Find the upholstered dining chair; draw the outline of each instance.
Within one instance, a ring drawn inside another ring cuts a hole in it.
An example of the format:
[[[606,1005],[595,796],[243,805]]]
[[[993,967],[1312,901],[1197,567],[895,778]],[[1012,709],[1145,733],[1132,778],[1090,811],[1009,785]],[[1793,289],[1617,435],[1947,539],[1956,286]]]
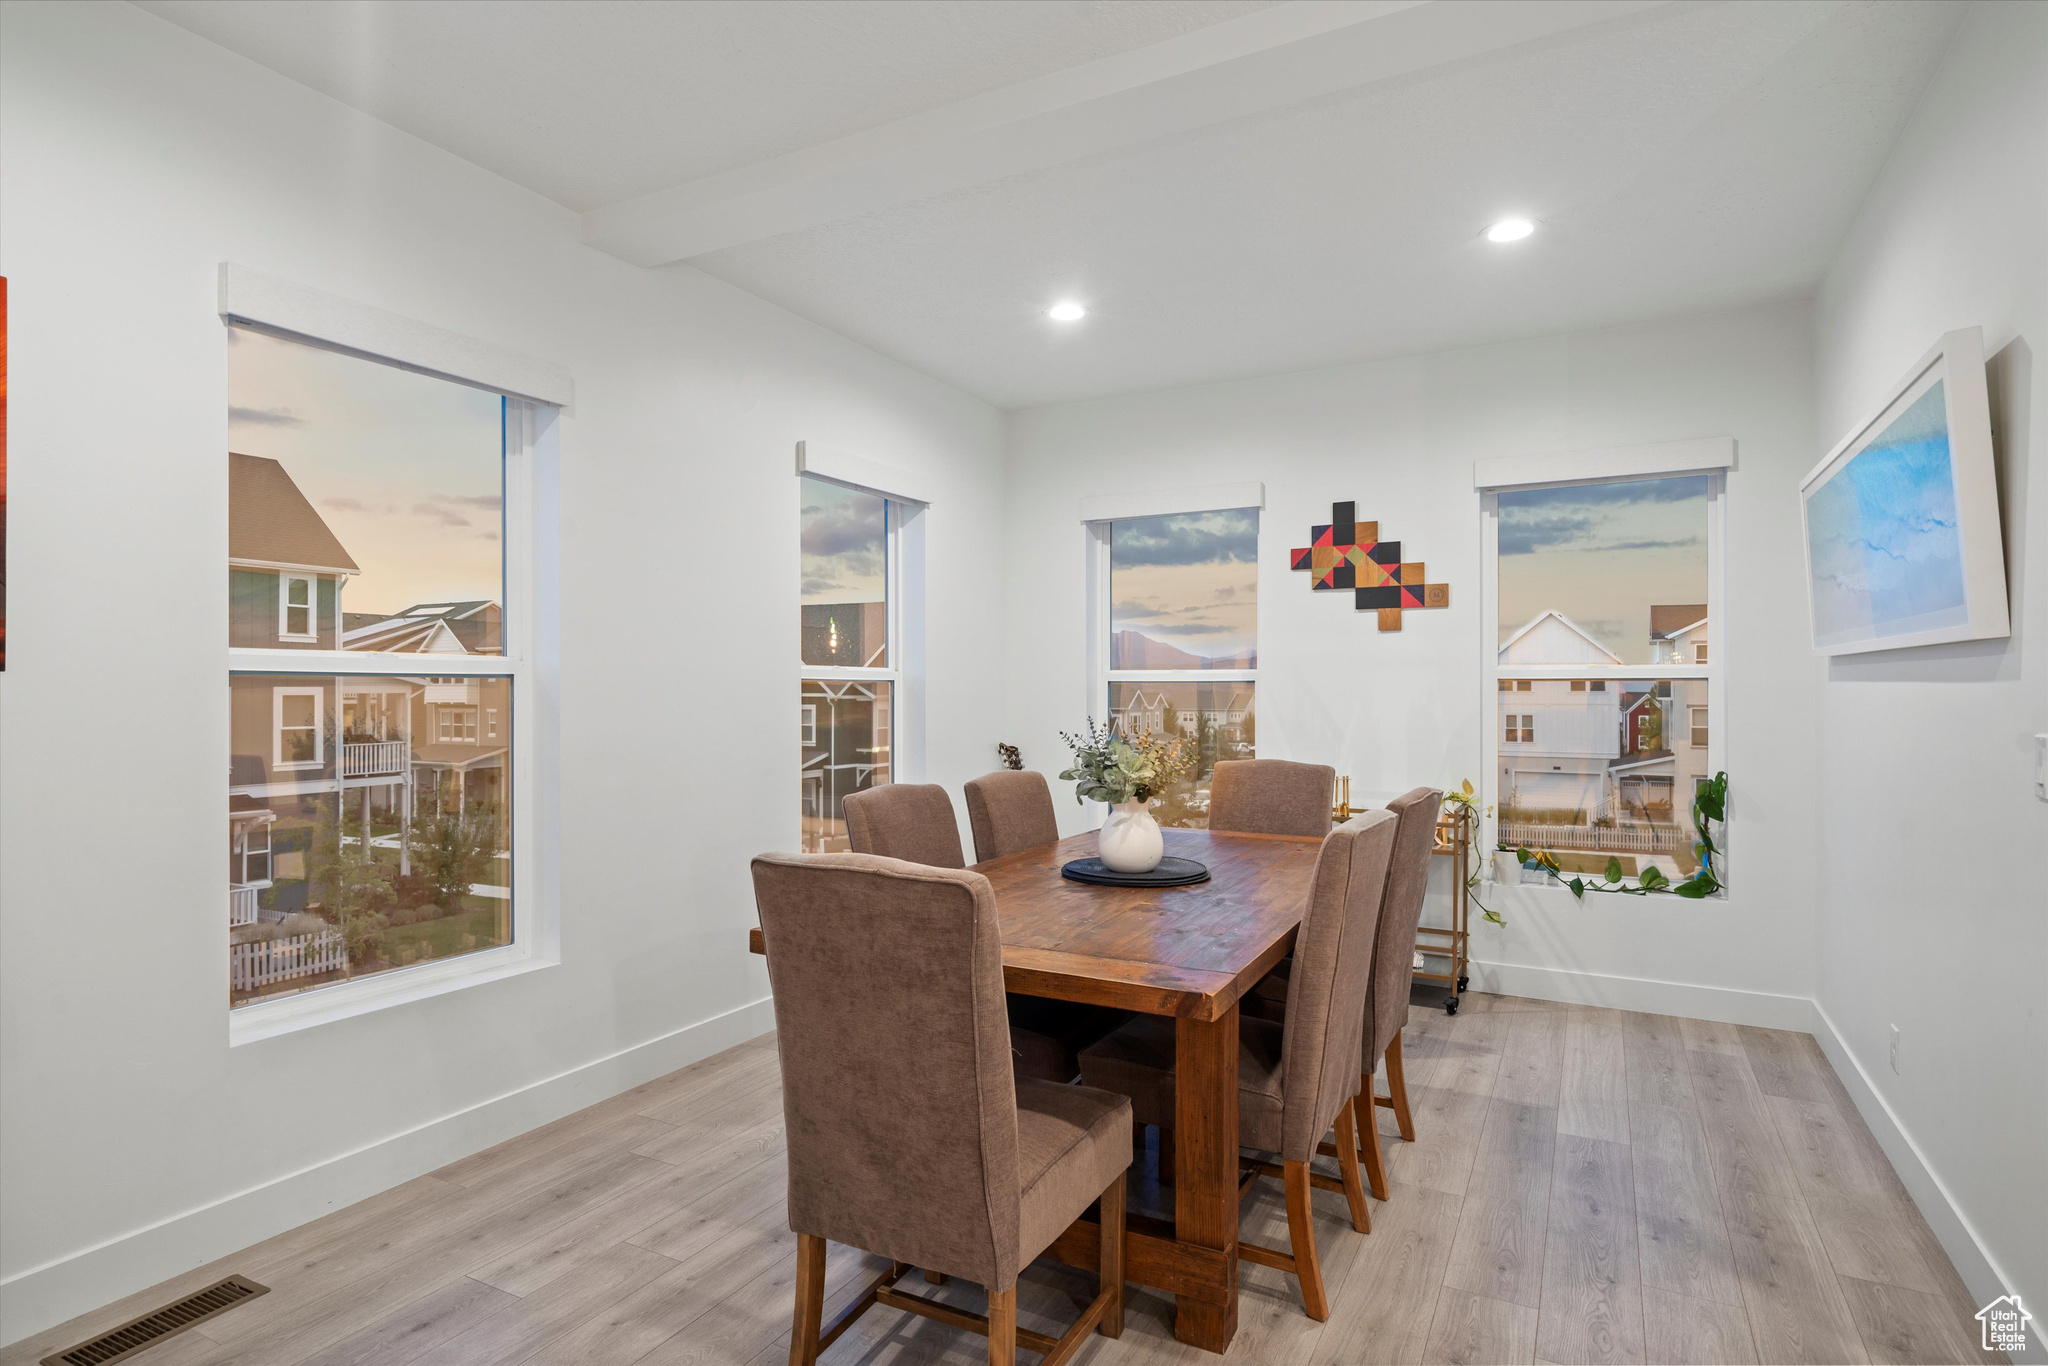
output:
[[[1367,1174],[1374,1196],[1384,1202],[1390,1194],[1374,1106],[1392,1108],[1400,1134],[1404,1141],[1414,1142],[1415,1132],[1405,1081],[1400,1035],[1408,1017],[1419,918],[1426,896],[1436,828],[1442,808],[1442,790],[1419,787],[1388,803],[1386,810],[1397,818],[1393,857],[1380,919],[1362,1037],[1361,1120]],[[1378,1096],[1373,1076],[1381,1059],[1385,1059],[1390,1096]]]
[[[944,787],[934,784],[887,783],[850,794],[844,799],[843,809],[851,852],[873,854],[937,867],[960,868],[966,866],[953,805]]]
[[[1130,1106],[1125,1097],[1085,1087],[1012,1077],[1005,1030],[1000,936],[992,888],[981,874],[859,854],[767,855],[755,858],[752,870],[777,1023],[788,1153],[788,1219],[799,1240],[790,1362],[807,1366],[865,1310],[877,1302],[986,1334],[991,1366],[1010,1366],[1019,1342],[1060,1366],[1095,1329],[1112,1338],[1121,1335],[1125,1180],[1130,1144]],[[1101,1288],[1074,1325],[1057,1341],[1016,1326],[1018,1272],[1099,1201]],[[821,1322],[827,1239],[891,1258],[891,1266],[828,1327]],[[938,1278],[956,1274],[988,1288],[988,1314],[974,1317],[896,1287],[911,1264]]]
[[[1321,1321],[1329,1316],[1312,1223],[1310,1189],[1335,1187],[1344,1193],[1355,1230],[1369,1233],[1370,1218],[1359,1173],[1357,1142],[1360,1037],[1355,1023],[1364,1011],[1397,819],[1383,810],[1362,815],[1327,835],[1316,864],[1307,907],[1297,935],[1293,979],[1283,1024],[1240,1014],[1239,1141],[1243,1147],[1279,1154],[1282,1164],[1245,1160],[1244,1190],[1260,1176],[1279,1176],[1285,1183],[1291,1254],[1241,1241],[1239,1256],[1295,1275],[1309,1316]],[[1172,1125],[1175,1114],[1175,1021],[1164,1017],[1142,1016],[1081,1053],[1082,1084],[1130,1095],[1136,1122]],[[1322,1135],[1334,1126],[1341,1181],[1312,1172],[1309,1164]]]
[[[1056,842],[1060,838],[1052,795],[1043,773],[1029,770],[1002,770],[965,782],[964,791],[977,864],[1027,848]]]
[[[1336,772],[1329,766],[1268,759],[1219,761],[1215,766],[1210,785],[1209,830],[1220,832],[1297,835],[1323,837],[1331,831]]]

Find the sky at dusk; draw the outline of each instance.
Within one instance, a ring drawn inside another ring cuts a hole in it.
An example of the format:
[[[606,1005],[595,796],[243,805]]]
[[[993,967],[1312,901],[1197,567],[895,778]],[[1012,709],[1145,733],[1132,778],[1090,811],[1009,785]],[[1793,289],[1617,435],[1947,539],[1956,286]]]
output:
[[[1241,509],[1119,521],[1112,524],[1111,565],[1111,630],[1130,630],[1197,655],[1215,658],[1253,651],[1257,642],[1257,510]]]
[[[1649,623],[1651,605],[1704,604],[1707,600],[1707,479],[1702,475],[1511,491],[1499,495],[1498,641],[1503,642],[1548,609],[1562,613],[1626,663],[1650,663]]]
[[[391,613],[421,602],[485,599],[503,603],[502,536],[502,400],[497,394],[233,327],[229,330],[229,445],[232,452],[277,459],[362,570],[348,580],[343,604],[346,611]]]
[[[802,601],[807,604],[874,602],[886,600],[886,499],[878,496],[806,476],[800,480],[802,497],[801,544]]]

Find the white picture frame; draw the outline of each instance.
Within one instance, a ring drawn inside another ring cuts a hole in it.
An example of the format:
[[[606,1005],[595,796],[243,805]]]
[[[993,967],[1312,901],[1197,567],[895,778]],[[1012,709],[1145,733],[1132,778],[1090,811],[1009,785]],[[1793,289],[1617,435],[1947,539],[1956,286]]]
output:
[[[1840,441],[1800,484],[1810,627],[1816,655],[1832,656],[2010,636],[2010,618],[1981,329],[1950,331],[1888,391],[1875,412]]]

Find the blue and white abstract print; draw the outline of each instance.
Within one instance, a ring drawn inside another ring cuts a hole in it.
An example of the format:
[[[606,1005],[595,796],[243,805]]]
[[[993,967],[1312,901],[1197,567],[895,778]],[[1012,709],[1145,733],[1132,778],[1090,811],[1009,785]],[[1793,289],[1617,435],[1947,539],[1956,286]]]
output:
[[[1807,499],[1806,512],[1816,645],[1821,648],[1966,624],[1969,618],[1958,512],[1943,385],[1937,380]]]

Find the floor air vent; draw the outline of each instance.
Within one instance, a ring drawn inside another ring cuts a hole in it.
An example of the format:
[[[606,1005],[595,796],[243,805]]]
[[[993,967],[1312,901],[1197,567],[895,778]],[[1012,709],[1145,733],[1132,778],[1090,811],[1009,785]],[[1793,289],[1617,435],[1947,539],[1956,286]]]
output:
[[[108,1366],[256,1296],[268,1293],[268,1288],[240,1275],[234,1275],[89,1341],[43,1358],[39,1366]]]

